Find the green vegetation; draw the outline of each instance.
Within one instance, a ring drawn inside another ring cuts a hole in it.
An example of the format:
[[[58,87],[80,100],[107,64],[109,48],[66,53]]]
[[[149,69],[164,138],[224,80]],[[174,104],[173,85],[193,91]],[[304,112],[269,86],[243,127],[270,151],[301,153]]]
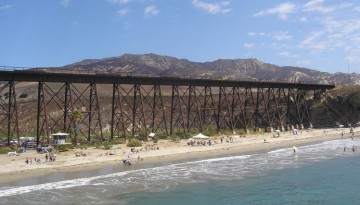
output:
[[[174,135],[179,138],[182,139],[188,139],[189,138],[189,134],[179,130],[177,131],[172,135]]]
[[[162,139],[166,139],[169,137],[164,133],[162,134],[156,134],[155,138],[156,136],[157,138],[157,140]]]
[[[200,132],[198,128],[191,128],[190,130],[189,128],[189,133],[190,135],[197,134]]]
[[[0,154],[7,154],[8,152],[12,152],[17,151],[15,152],[20,152],[20,149],[18,147],[14,146],[8,146],[4,147],[0,147]]]
[[[109,139],[109,144],[113,145],[120,144],[125,144],[126,142],[127,141],[123,138],[114,138],[110,140]]]
[[[58,145],[53,145],[54,149],[58,151],[68,151],[70,149],[74,149],[74,145],[72,144],[56,144]]]
[[[207,125],[206,125],[204,130],[203,133],[204,135],[208,136],[212,136],[217,134],[217,131],[215,126],[210,124],[209,124]]]
[[[349,107],[350,105],[353,109],[360,110],[360,91],[357,91],[352,93],[348,96],[347,101],[349,103]]]
[[[104,142],[103,145],[103,149],[105,150],[109,150],[112,146],[109,142]]]
[[[152,138],[154,143],[157,143],[159,139],[157,136],[155,136]]]
[[[86,145],[82,145],[78,146],[79,149],[84,150],[85,148],[85,150],[90,146]]]
[[[177,142],[181,140],[180,139],[177,135],[173,134],[174,135],[170,135],[169,140],[173,142]]]
[[[74,146],[77,146],[78,142],[78,134],[79,126],[80,122],[83,117],[81,111],[79,109],[75,109],[75,111],[74,109],[71,115],[71,119],[73,120],[74,124]]]
[[[101,145],[101,143],[97,142],[96,144],[95,142],[95,147],[96,149],[100,149]]]
[[[129,147],[141,147],[142,145],[141,141],[140,141],[137,139],[130,139],[130,140],[127,145]]]
[[[29,95],[24,93],[20,95],[19,98],[27,98],[28,96]]]

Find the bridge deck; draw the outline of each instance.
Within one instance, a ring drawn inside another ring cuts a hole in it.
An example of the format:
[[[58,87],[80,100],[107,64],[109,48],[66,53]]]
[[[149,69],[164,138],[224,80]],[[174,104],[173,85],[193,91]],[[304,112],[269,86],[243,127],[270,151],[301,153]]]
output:
[[[88,73],[69,73],[72,71],[67,71],[67,73],[60,72],[50,72],[31,70],[15,70],[13,71],[0,71],[0,81],[9,81],[32,82],[58,82],[81,83],[113,84],[130,84],[153,85],[165,85],[188,86],[199,86],[222,87],[235,87],[278,88],[296,88],[305,90],[322,89],[331,89],[336,86],[333,84],[321,84],[302,82],[284,82],[262,81],[247,81],[204,79],[177,77],[150,75],[132,75],[129,73],[125,74],[95,73],[90,72]]]

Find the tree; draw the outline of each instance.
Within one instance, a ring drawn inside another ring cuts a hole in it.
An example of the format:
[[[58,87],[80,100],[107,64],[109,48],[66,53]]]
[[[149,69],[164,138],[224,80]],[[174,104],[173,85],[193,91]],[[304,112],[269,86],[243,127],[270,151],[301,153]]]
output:
[[[360,110],[360,92],[358,91],[356,91],[352,93],[348,96],[347,100],[352,108],[359,110]]]
[[[80,122],[83,117],[83,116],[80,110],[79,109],[75,109],[75,111],[74,109],[71,115],[71,118],[74,124],[73,123],[74,127],[74,146],[76,147],[78,143],[78,134],[79,126]]]

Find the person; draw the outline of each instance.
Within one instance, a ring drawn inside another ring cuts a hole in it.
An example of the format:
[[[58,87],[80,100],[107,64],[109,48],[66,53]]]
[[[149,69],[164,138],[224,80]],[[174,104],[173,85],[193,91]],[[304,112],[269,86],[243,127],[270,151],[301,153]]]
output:
[[[296,146],[293,146],[293,150],[294,154],[296,154],[297,148]]]
[[[126,165],[130,166],[131,165],[131,161],[128,159],[124,159],[123,162],[124,165]]]

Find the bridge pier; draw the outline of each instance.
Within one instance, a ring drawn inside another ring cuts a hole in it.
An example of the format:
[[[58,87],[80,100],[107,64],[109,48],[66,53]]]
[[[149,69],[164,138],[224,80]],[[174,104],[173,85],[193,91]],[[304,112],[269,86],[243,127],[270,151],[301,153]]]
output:
[[[0,96],[10,95],[7,101],[0,97],[0,133],[2,138],[7,137],[8,141],[14,136],[18,137],[23,130],[19,130],[18,120],[25,117],[18,114],[19,108],[23,109],[16,100],[15,87],[15,82],[32,82],[39,83],[38,87],[37,104],[34,113],[27,112],[27,114],[36,116],[37,125],[28,127],[36,127],[37,143],[50,141],[50,130],[57,131],[72,132],[73,122],[70,117],[73,110],[79,108],[83,116],[79,126],[80,137],[89,141],[94,140],[104,141],[102,123],[110,124],[110,139],[117,135],[125,138],[141,136],[146,137],[150,132],[166,136],[179,132],[183,133],[185,137],[191,132],[210,132],[215,133],[221,130],[234,130],[243,129],[247,134],[252,126],[256,132],[264,128],[272,133],[274,127],[282,131],[286,130],[283,125],[287,125],[287,129],[295,124],[298,129],[304,129],[303,123],[309,123],[308,107],[310,103],[307,97],[308,91],[314,91],[318,96],[326,89],[332,89],[333,85],[247,81],[232,81],[201,79],[184,79],[176,77],[146,76],[122,76],[111,73],[107,74],[88,73],[84,74],[58,73],[54,69],[48,72],[41,71],[24,71],[8,72],[0,71],[0,81],[4,82],[0,90]],[[100,98],[97,86],[113,85],[112,94]],[[106,106],[108,96],[111,106]]]

